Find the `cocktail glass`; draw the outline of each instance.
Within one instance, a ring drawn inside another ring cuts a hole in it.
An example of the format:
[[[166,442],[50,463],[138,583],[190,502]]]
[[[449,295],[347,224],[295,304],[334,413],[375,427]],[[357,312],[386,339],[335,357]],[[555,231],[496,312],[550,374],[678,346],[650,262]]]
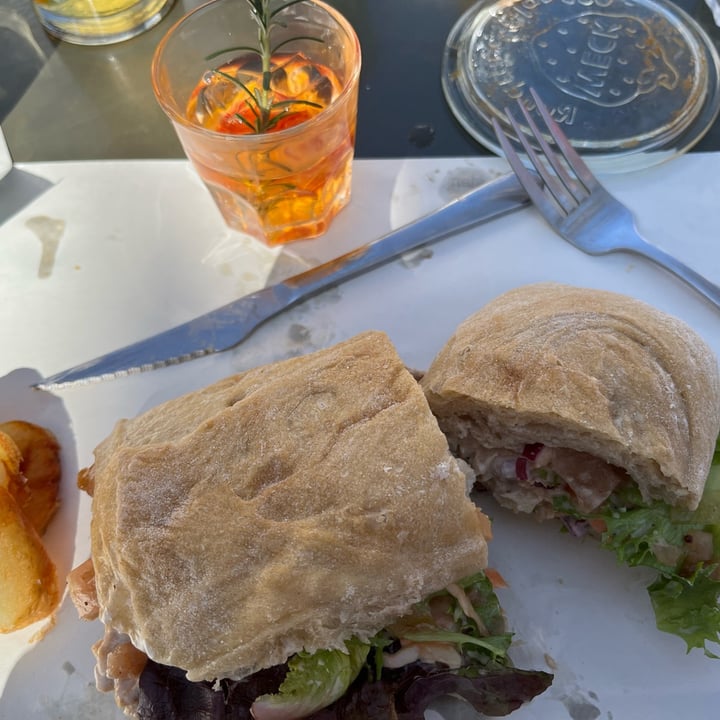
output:
[[[349,200],[354,149],[361,54],[357,35],[346,19],[322,0],[282,1],[274,6],[276,23],[272,31],[272,64],[267,76],[258,51],[258,25],[251,0],[213,0],[186,15],[170,29],[157,48],[152,65],[152,79],[156,97],[175,129],[186,154],[208,189],[227,224],[272,246],[320,235]],[[275,106],[270,116],[261,114],[261,93],[270,89]]]

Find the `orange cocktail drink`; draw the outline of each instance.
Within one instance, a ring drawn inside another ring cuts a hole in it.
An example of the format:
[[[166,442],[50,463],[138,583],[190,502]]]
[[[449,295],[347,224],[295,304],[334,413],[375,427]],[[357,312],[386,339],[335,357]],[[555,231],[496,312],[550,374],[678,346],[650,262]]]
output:
[[[278,23],[273,29],[271,50],[264,55],[257,50],[257,25],[249,10],[251,0],[214,0],[189,14],[170,30],[159,46],[153,64],[153,83],[159,102],[172,121],[185,152],[209,190],[228,225],[273,245],[320,235],[349,200],[355,135],[360,58],[360,46],[350,24],[333,9],[318,0],[276,5]]]

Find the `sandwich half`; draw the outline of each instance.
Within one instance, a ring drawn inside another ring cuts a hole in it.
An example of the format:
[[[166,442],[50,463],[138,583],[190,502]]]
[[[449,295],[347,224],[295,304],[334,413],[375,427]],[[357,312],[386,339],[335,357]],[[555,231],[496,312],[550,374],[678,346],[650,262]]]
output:
[[[267,718],[418,717],[434,696],[451,692],[468,696],[479,710],[509,712],[548,687],[551,675],[513,669],[506,655],[510,640],[486,570],[489,521],[469,499],[467,474],[452,455],[419,387],[384,334],[370,331],[328,349],[248,371],[159,406],[134,419],[120,422],[95,452],[95,464],[81,474],[80,485],[92,494],[91,559],[70,577],[71,593],[85,618],[99,617],[106,629],[95,649],[98,687],[112,691],[127,714],[141,718]]]
[[[541,519],[560,518],[571,533],[596,535],[624,563],[654,567],[659,575],[649,589],[659,628],[682,636],[690,649],[718,642],[720,629],[720,480],[716,444],[720,427],[720,384],[717,359],[701,337],[681,321],[635,299],[610,292],[545,283],[521,287],[501,295],[463,322],[438,354],[420,383],[453,451],[472,466],[478,487],[489,490],[503,507]]]

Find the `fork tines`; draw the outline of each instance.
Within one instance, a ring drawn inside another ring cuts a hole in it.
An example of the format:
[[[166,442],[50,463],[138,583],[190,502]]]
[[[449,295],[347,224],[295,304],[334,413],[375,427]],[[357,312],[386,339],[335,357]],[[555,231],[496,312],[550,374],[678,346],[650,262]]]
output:
[[[529,130],[523,128],[511,111],[506,108],[507,119],[530,162],[542,181],[541,185],[534,174],[525,167],[518,153],[496,119],[492,119],[494,131],[508,161],[533,201],[545,215],[566,215],[588,196],[599,184],[585,163],[572,146],[538,95],[531,88],[530,92],[545,126],[545,132],[541,131],[524,104],[518,99],[518,107]],[[540,152],[531,143],[530,136],[537,142]],[[550,137],[550,143],[546,137],[548,133]]]

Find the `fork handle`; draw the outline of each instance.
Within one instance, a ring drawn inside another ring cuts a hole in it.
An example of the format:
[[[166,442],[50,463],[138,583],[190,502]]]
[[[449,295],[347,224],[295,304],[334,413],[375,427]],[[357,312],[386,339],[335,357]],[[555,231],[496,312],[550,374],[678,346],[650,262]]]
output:
[[[639,237],[633,237],[627,246],[627,250],[647,258],[680,278],[720,309],[720,287],[716,285],[677,259],[656,246]]]

